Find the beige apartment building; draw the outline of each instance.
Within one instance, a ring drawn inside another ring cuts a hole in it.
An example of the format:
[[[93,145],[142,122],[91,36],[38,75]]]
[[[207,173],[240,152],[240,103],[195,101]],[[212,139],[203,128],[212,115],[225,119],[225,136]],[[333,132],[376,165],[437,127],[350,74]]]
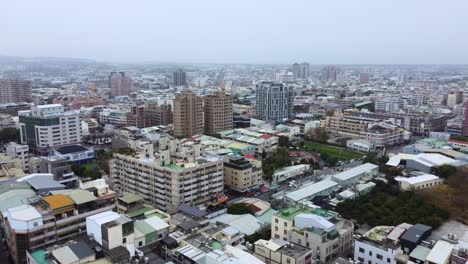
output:
[[[178,138],[190,137],[194,135],[203,133],[203,98],[197,95],[190,91],[183,91],[179,94],[177,94],[174,100],[174,113],[173,118],[174,132],[174,136]]]
[[[127,155],[115,154],[111,160],[110,177],[112,188],[117,191],[133,193],[138,195],[145,199],[145,201],[168,213],[175,213],[179,204],[187,204],[191,206],[204,206],[215,197],[223,193],[224,187],[223,164],[223,159],[218,156],[199,156],[193,159],[171,159],[171,155],[169,150],[163,150],[153,154],[152,151],[148,151],[144,150],[138,155],[131,156]]]
[[[224,176],[225,186],[236,191],[241,192],[246,192],[259,186],[262,182],[262,169],[256,167],[242,156],[231,156],[226,158],[229,160],[224,162]]]
[[[204,133],[208,135],[214,135],[221,131],[229,130],[233,129],[233,100],[231,96],[221,92],[216,93],[211,95],[204,96]]]

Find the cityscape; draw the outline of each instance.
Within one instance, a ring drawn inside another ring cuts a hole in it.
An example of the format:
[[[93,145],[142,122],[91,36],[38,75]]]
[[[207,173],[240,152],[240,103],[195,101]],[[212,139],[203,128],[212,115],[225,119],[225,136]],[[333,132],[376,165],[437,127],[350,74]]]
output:
[[[20,4],[5,4],[7,26],[0,26],[5,41],[0,46],[0,264],[114,264],[234,264],[468,264],[468,52],[466,4],[459,1],[425,1],[385,3],[317,3],[295,0],[289,4],[272,1],[225,3],[203,0],[198,3],[114,2],[60,3],[48,0],[25,8]],[[402,19],[389,25],[390,18]]]

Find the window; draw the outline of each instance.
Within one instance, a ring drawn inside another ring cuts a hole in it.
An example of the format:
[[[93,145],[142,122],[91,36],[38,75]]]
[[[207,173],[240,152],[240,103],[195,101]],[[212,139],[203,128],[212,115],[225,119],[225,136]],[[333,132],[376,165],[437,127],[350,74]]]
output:
[[[287,230],[284,230],[284,234],[287,235]]]
[[[139,247],[143,246],[143,242],[141,241],[138,242]]]
[[[391,263],[391,259],[389,258],[387,258],[387,262],[390,263]]]
[[[364,253],[365,253],[365,250],[363,248],[359,248],[359,252]]]
[[[379,254],[376,255],[377,259],[382,260],[383,260],[383,256]]]
[[[369,251],[369,256],[372,256],[372,251]]]
[[[33,226],[36,227],[38,226],[38,222],[33,222]]]
[[[358,261],[361,263],[364,263],[364,259],[360,257],[358,257]]]
[[[287,222],[285,220],[284,225],[286,228],[287,226]]]
[[[275,226],[275,231],[278,231],[278,226]]]
[[[123,238],[122,241],[123,244],[127,243],[126,242],[126,238]]]

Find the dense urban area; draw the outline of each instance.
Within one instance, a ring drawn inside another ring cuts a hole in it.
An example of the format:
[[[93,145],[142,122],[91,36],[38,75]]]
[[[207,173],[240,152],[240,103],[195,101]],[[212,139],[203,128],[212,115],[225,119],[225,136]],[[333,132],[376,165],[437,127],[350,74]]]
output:
[[[394,264],[398,263],[461,264],[468,262],[468,124],[468,67],[441,65],[315,65],[304,61],[288,65],[222,64],[119,64],[80,59],[2,56],[0,60],[0,263],[52,264],[163,263],[186,264],[269,263],[296,264],[329,263]]]

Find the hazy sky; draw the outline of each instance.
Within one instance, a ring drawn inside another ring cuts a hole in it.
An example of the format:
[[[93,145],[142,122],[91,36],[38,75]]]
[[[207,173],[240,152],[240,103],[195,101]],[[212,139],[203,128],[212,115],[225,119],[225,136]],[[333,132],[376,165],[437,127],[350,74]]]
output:
[[[112,61],[138,62],[143,61],[168,62],[291,63],[297,61],[307,61],[314,64],[407,63],[441,63],[468,64],[468,0],[309,0],[300,1],[288,0],[279,1],[271,0],[189,0],[185,1],[169,0],[135,0],[131,1],[105,0],[32,0],[28,1],[14,0],[0,0],[0,55],[72,57]]]

